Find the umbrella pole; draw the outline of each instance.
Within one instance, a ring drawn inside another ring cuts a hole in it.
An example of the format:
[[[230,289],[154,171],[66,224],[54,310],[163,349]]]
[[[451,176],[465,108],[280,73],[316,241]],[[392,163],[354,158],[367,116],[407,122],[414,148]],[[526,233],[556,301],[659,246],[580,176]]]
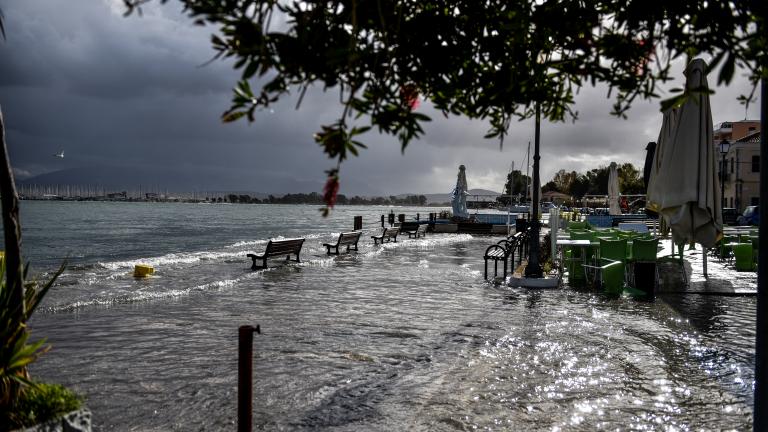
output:
[[[758,240],[758,250],[763,250],[764,253],[758,255],[758,280],[756,318],[756,339],[754,411],[753,431],[768,431],[768,388],[765,383],[768,376],[768,289],[765,282],[768,272],[768,237],[768,218],[760,216],[759,227],[761,234]],[[761,130],[760,149],[761,153],[760,162],[760,206],[765,210],[768,199],[768,141],[766,137],[768,126],[768,82],[767,78],[762,78],[761,87]]]

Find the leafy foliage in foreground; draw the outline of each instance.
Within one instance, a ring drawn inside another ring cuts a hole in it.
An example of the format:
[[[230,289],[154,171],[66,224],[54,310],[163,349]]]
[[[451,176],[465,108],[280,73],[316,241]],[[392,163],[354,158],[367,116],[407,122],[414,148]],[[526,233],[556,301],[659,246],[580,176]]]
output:
[[[605,83],[614,97],[613,115],[623,116],[636,98],[657,98],[657,84],[668,80],[671,61],[707,53],[714,56],[709,68],[721,67],[717,83],[730,83],[737,65],[746,70],[754,84],[768,73],[768,48],[766,26],[768,2],[755,0],[685,0],[665,1],[643,0],[449,0],[427,1],[397,0],[313,0],[293,1],[263,0],[181,0],[190,17],[198,24],[211,24],[218,29],[210,38],[217,58],[231,58],[241,73],[230,108],[221,116],[226,122],[244,118],[253,121],[257,110],[265,109],[292,92],[298,93],[297,107],[310,86],[339,90],[340,116],[336,122],[322,127],[314,138],[326,154],[338,162],[328,173],[328,190],[337,190],[339,163],[364,148],[358,137],[371,129],[397,137],[403,148],[424,133],[423,124],[431,119],[415,110],[421,97],[428,100],[445,115],[460,115],[489,121],[490,129],[485,137],[503,139],[513,118],[532,118],[539,108],[544,117],[554,122],[576,117],[574,95],[582,85]],[[683,102],[688,95],[678,88],[678,95],[662,103],[663,109]],[[129,12],[151,0],[124,0]],[[250,83],[257,79],[262,88],[255,92]],[[336,195],[329,193],[325,202],[331,206]]]
[[[15,302],[5,276],[5,259],[0,264],[0,413],[14,413],[16,402],[22,398],[25,392],[34,386],[27,373],[27,366],[48,350],[44,340],[39,340],[35,342],[28,342],[29,334],[26,324],[45,295],[65,268],[65,263],[60,268],[48,282],[41,286],[35,281],[25,283],[24,298],[24,303],[20,305]],[[17,320],[18,308],[23,308],[21,321]],[[23,279],[27,277],[28,265],[24,272]]]
[[[45,422],[67,413],[80,409],[83,401],[81,397],[59,384],[33,383],[21,396],[14,405],[13,412],[0,412],[0,424],[7,425],[9,430],[19,428],[26,427]],[[1,426],[0,430],[5,430]]]

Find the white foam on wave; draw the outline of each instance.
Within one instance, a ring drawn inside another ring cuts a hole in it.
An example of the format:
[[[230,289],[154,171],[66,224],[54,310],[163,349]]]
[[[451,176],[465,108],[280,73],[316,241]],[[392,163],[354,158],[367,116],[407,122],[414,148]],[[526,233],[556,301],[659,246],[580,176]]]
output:
[[[213,291],[232,286],[244,278],[237,278],[211,282],[182,289],[175,289],[164,291],[139,291],[111,296],[103,296],[91,299],[77,301],[61,305],[56,305],[42,309],[47,312],[65,312],[78,310],[83,308],[96,306],[107,307],[123,304],[135,303],[149,301],[179,297],[188,295],[194,292]]]
[[[466,242],[474,238],[468,234],[434,234],[430,236],[417,239],[404,239],[397,242],[389,242],[378,245],[379,246],[370,245],[371,249],[359,254],[366,257],[375,256],[389,250],[412,248],[417,248],[420,250],[431,250],[438,246]]]
[[[114,271],[127,269],[131,269],[137,264],[147,264],[155,266],[169,266],[181,264],[195,264],[201,261],[212,260],[224,260],[236,258],[243,258],[245,253],[251,252],[254,246],[259,246],[266,245],[269,240],[264,239],[256,240],[241,241],[229,245],[223,246],[222,250],[215,250],[179,253],[172,253],[155,257],[140,257],[135,259],[96,263],[95,267]],[[306,239],[331,238],[340,234],[331,232],[329,233],[314,233],[301,236]],[[276,240],[281,240],[294,237],[277,236],[272,239]],[[306,241],[304,247],[308,249],[315,248],[313,244],[306,245]]]
[[[223,260],[243,256],[243,252],[224,252],[204,251],[202,252],[180,253],[173,253],[157,257],[138,258],[130,260],[117,261],[104,263],[98,263],[102,268],[113,271],[132,268],[137,264],[146,264],[154,266],[158,266],[181,264],[193,264],[207,260]]]

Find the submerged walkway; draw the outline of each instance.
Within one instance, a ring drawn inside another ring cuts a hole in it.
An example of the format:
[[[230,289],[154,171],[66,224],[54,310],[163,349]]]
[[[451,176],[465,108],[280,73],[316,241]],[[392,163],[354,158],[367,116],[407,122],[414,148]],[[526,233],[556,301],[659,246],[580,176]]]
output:
[[[676,293],[710,295],[757,295],[757,271],[751,271],[743,272],[734,270],[733,262],[722,261],[711,255],[707,256],[707,276],[704,275],[703,249],[697,244],[695,249],[691,251],[687,245],[684,251],[684,264],[689,282],[687,286],[683,282],[679,267],[671,263],[663,263],[659,265],[660,286],[656,294],[671,294]],[[670,239],[661,239],[660,243],[664,248],[658,256],[668,255],[671,253]]]

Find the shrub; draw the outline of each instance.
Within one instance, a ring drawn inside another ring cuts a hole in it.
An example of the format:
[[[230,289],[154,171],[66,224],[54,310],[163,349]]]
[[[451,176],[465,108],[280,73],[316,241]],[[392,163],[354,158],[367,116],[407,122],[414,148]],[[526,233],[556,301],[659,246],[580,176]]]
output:
[[[5,277],[6,260],[0,258],[0,425],[6,424],[5,419],[12,417],[15,413],[18,402],[24,398],[24,393],[36,386],[30,379],[26,367],[33,362],[50,347],[44,346],[45,340],[28,343],[29,333],[27,326],[27,322],[45,295],[65,268],[64,263],[50,280],[41,287],[38,282],[34,281],[24,283],[24,302],[20,305],[16,303]],[[23,271],[22,280],[26,277],[28,267]],[[17,311],[22,310],[20,322]]]
[[[9,425],[11,429],[26,427],[45,422],[72,411],[78,410],[81,406],[83,401],[81,397],[61,385],[44,383],[34,383],[26,388],[18,400],[14,404],[11,412],[1,414],[0,421],[4,424]]]

